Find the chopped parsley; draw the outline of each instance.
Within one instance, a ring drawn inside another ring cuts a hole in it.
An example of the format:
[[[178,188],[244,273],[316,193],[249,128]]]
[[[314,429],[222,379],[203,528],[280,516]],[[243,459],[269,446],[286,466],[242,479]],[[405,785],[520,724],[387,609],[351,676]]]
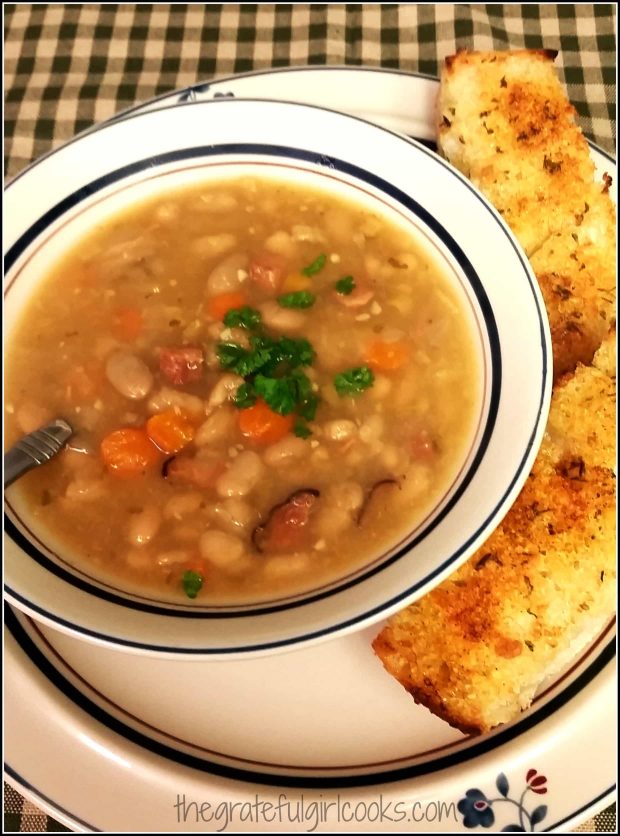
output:
[[[295,381],[297,388],[297,410],[299,415],[309,421],[314,420],[319,402],[319,397],[313,389],[311,380],[300,370],[295,370],[291,376]]]
[[[283,415],[288,415],[295,411],[306,420],[314,420],[319,399],[312,387],[312,383],[301,370],[296,369],[279,377],[269,377],[259,373],[252,379],[239,386],[233,402],[239,408],[246,408],[255,404],[256,398],[260,396],[273,411]]]
[[[296,436],[303,439],[306,439],[313,433],[304,421],[299,418],[295,423],[293,431]]]
[[[251,408],[259,397],[275,412],[281,415],[297,414],[301,433],[311,433],[303,421],[314,421],[319,400],[311,381],[300,368],[313,364],[316,354],[308,339],[285,337],[274,338],[260,331],[249,336],[249,348],[234,342],[220,342],[216,344],[216,352],[221,368],[243,377],[245,381],[239,385],[232,400],[237,409]],[[239,324],[250,329],[260,327],[260,317],[257,321],[252,313],[260,314],[252,308],[240,308],[228,312],[227,316],[235,314],[234,321],[231,317],[225,324],[230,326]],[[314,295],[302,292],[288,295],[293,297],[308,296],[314,301]]]
[[[244,377],[246,377],[258,371],[271,362],[273,355],[272,339],[255,335],[250,338],[250,348],[247,349],[236,343],[217,343],[216,351],[221,367]]]
[[[325,265],[326,261],[326,255],[322,252],[312,263],[303,268],[301,272],[306,276],[309,277],[313,276],[317,274],[322,270]]]
[[[221,342],[217,344],[216,351],[221,367],[245,378],[259,372],[266,375],[272,375],[276,370],[285,371],[299,367],[311,365],[315,357],[314,349],[308,340],[302,338],[298,339],[286,337],[275,339],[265,335],[251,335],[250,340],[250,349],[246,348],[236,343]]]
[[[352,276],[348,275],[338,280],[335,284],[335,288],[337,292],[342,295],[350,295],[355,288],[356,284]]]
[[[287,308],[300,308],[305,309],[311,307],[316,302],[316,297],[313,293],[306,291],[298,291],[282,295],[277,297],[277,301],[280,306]]]
[[[255,329],[261,325],[261,315],[258,310],[249,306],[242,306],[242,307],[231,309],[225,314],[223,321],[227,327],[239,327],[249,329]]]
[[[297,399],[297,388],[294,379],[289,375],[279,378],[273,378],[258,374],[254,381],[254,391],[261,396],[270,408],[281,415],[287,415],[294,411]]]
[[[278,362],[284,362],[291,368],[295,368],[299,366],[310,366],[314,361],[316,354],[312,346],[309,341],[303,338],[296,338],[282,337],[276,343],[274,354]]]
[[[366,366],[360,366],[338,374],[334,377],[334,386],[337,392],[341,397],[357,395],[373,385],[374,381],[374,375],[371,369]]]
[[[183,588],[186,594],[190,599],[194,599],[203,586],[203,579],[201,575],[192,570],[187,570],[183,573],[182,580]]]
[[[251,383],[244,382],[237,389],[233,401],[235,406],[240,409],[244,409],[253,406],[256,401],[256,394]]]

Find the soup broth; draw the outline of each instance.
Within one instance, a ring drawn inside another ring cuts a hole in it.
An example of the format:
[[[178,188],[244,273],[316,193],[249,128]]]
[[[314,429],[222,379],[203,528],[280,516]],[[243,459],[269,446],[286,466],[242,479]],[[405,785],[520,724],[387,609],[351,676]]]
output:
[[[246,178],[194,185],[144,201],[94,229],[49,271],[15,327],[6,358],[6,444],[56,417],[64,417],[76,430],[67,448],[53,462],[26,475],[11,491],[16,507],[26,508],[29,524],[61,543],[63,554],[85,572],[148,597],[204,603],[265,600],[320,587],[371,562],[410,533],[446,493],[468,451],[480,402],[480,366],[468,319],[438,257],[403,224],[382,213],[327,192],[267,179]]]

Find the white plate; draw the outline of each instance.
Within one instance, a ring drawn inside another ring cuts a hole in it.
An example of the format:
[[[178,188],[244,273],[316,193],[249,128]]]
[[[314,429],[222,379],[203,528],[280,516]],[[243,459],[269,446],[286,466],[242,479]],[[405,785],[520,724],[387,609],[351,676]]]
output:
[[[524,816],[545,805],[544,815],[530,829],[569,829],[611,802],[614,792],[616,699],[613,632],[611,625],[566,673],[545,690],[520,720],[482,738],[466,738],[418,706],[382,669],[369,646],[380,626],[318,646],[266,659],[232,662],[164,661],[98,648],[34,623],[6,608],[8,627],[5,658],[6,778],[45,810],[76,830],[197,831],[223,830],[224,820],[206,817],[227,812],[222,802],[238,803],[229,830],[304,831],[325,831],[467,831],[456,805],[469,789],[478,789],[493,801],[494,830],[519,822],[518,801],[522,800]],[[245,85],[261,83],[251,94],[316,102],[347,111],[357,102],[369,109],[379,103],[374,119],[422,138],[432,137],[431,102],[437,89],[433,82],[404,74],[366,70],[319,69],[282,71],[213,83],[203,95],[222,93],[249,94]],[[529,769],[546,776],[545,793],[524,792]],[[281,805],[257,821],[257,801]],[[614,162],[594,151],[600,169],[615,174]],[[188,820],[178,821],[177,796],[185,797]],[[176,94],[159,100],[159,105],[176,103]]]

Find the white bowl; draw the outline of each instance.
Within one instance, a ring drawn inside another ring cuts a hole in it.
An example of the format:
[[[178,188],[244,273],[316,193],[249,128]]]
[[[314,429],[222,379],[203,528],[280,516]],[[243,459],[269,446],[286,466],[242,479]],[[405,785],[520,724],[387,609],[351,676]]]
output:
[[[312,106],[225,98],[132,115],[87,132],[33,164],[10,183],[5,194],[5,304],[6,338],[46,267],[93,224],[132,201],[196,179],[220,178],[254,171],[348,194],[400,219],[443,260],[470,319],[482,370],[478,420],[466,458],[460,462],[452,485],[424,522],[402,543],[346,577],[304,594],[248,606],[176,605],[123,592],[72,565],[31,533],[29,519],[6,502],[5,596],[13,604],[41,621],[84,638],[130,651],[171,656],[239,657],[303,645],[370,625],[425,594],[463,563],[499,523],[526,480],[544,431],[551,389],[551,355],[548,325],[538,286],[522,251],[499,216],[465,178],[425,147],[359,119]]]

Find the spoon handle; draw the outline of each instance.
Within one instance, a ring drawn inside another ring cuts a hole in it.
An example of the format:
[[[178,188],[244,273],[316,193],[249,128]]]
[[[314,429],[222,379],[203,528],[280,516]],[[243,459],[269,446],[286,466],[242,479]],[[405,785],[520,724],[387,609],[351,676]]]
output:
[[[74,432],[68,423],[61,419],[57,419],[47,425],[21,438],[4,456],[4,487],[6,488],[26,472],[48,461],[58,453]]]

